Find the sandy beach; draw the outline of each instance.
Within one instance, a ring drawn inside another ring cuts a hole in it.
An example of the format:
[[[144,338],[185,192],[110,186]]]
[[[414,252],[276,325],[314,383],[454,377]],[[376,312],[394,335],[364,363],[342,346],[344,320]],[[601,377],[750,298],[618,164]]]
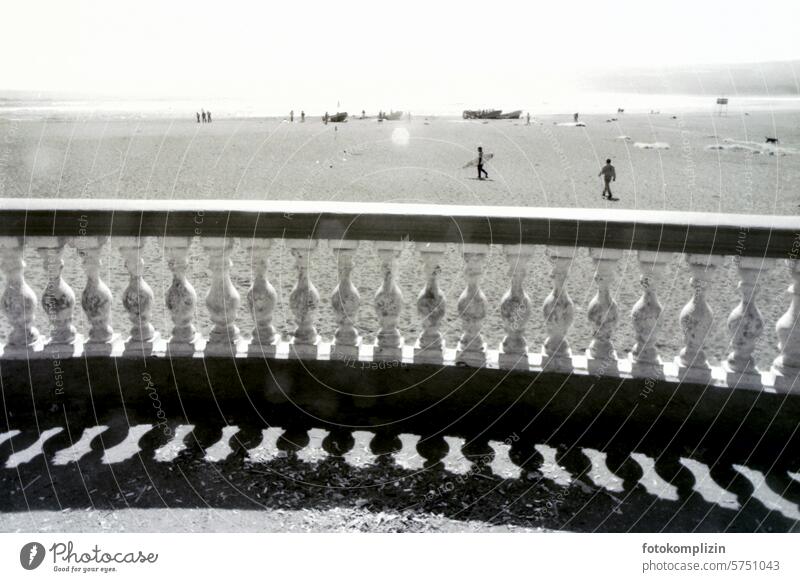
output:
[[[415,115],[412,121],[378,122],[373,118],[325,125],[312,116],[303,123],[274,119],[219,119],[208,125],[191,120],[122,120],[116,119],[0,120],[0,172],[4,197],[327,200],[482,205],[624,208],[798,215],[800,206],[800,111],[756,112],[746,115],[733,111],[725,118],[708,113],[643,115],[581,116],[586,127],[575,127],[570,115],[535,117],[528,127],[523,120],[485,121]],[[660,295],[666,313],[661,345],[662,355],[673,358],[681,347],[678,314],[689,297],[687,269],[676,255]],[[773,324],[789,304],[785,292],[790,280],[782,267],[774,267],[764,279],[760,305],[767,327],[757,355],[763,367],[777,354]],[[579,249],[567,285],[576,306],[575,323],[570,338],[573,350],[584,350],[591,338],[585,310],[595,291],[586,249]],[[724,322],[738,300],[735,269],[727,262],[709,299],[717,318],[707,351],[714,364],[726,355],[729,335]],[[632,328],[627,314],[640,293],[636,257],[628,253],[621,262],[614,292],[622,314],[615,341],[620,356],[633,347]],[[359,325],[366,341],[372,341],[378,324],[370,302],[378,284],[378,264],[370,243],[362,243],[354,279],[363,297]],[[496,347],[503,336],[498,304],[509,283],[500,249],[493,248],[483,287],[492,308],[483,330],[490,347]],[[548,265],[542,248],[536,249],[526,287],[534,308],[527,334],[531,351],[537,351],[545,337],[540,306],[549,291]],[[422,265],[409,246],[401,256],[401,286],[407,303],[401,327],[408,344],[421,332],[414,302],[422,284]],[[287,340],[294,323],[286,301],[294,281],[292,261],[281,243],[271,251],[270,277],[281,297],[275,321]],[[331,251],[323,245],[312,264],[312,278],[322,296],[319,331],[328,340],[334,329],[329,297],[336,281]],[[441,279],[448,298],[448,316],[444,326],[448,344],[454,348],[460,326],[454,306],[464,285],[460,259],[452,247]],[[153,322],[162,334],[170,332],[169,320],[161,299],[169,283],[160,250],[150,241],[146,276],[158,298]],[[127,281],[118,251],[108,252],[108,281],[115,296],[114,328],[123,334],[130,327],[119,299]],[[619,202],[603,201],[598,170],[608,156],[614,161],[618,178],[612,186]],[[495,157],[487,167],[491,181],[476,181],[473,169],[462,169],[480,144]],[[250,283],[250,259],[241,247],[235,254],[234,281],[243,298]],[[196,247],[189,276],[202,298],[208,288],[205,256]],[[65,276],[77,291],[85,281],[73,251],[68,251]],[[40,257],[29,251],[29,283],[41,293]],[[243,303],[239,325],[248,334],[253,325]],[[780,136],[778,146],[766,146],[765,136]],[[208,322],[200,309],[200,329],[208,331]]]

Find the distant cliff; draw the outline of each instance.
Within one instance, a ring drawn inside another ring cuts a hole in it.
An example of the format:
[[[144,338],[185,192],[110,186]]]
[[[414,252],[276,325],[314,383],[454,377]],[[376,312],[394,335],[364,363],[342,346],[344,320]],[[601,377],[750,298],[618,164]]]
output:
[[[743,94],[752,95],[800,95],[800,60],[789,61],[722,65],[699,65],[680,67],[647,68],[609,70],[587,77],[584,81],[588,89],[608,91],[631,92],[729,95]]]

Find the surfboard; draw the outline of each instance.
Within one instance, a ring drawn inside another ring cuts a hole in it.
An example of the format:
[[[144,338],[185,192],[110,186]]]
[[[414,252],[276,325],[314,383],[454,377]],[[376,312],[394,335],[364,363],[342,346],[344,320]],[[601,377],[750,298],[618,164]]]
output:
[[[463,169],[471,167],[476,167],[478,164],[479,158],[476,158],[465,164],[462,168]],[[490,161],[493,157],[493,153],[484,154],[483,159],[484,163]]]

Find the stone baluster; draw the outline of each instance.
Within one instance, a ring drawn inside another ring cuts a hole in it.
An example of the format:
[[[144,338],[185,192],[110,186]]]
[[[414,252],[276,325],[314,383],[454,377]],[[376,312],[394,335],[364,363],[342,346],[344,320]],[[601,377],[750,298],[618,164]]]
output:
[[[46,288],[42,294],[41,305],[50,322],[50,337],[45,346],[45,351],[56,357],[69,357],[74,355],[75,346],[79,341],[73,321],[75,301],[75,294],[72,288],[63,280],[62,273],[64,265],[63,257],[66,245],[68,239],[61,237],[32,237],[28,242],[34,246],[41,257],[47,282]]]
[[[525,336],[525,329],[530,316],[530,299],[524,289],[524,281],[527,274],[529,260],[533,252],[533,247],[526,245],[504,245],[504,251],[509,268],[510,286],[502,298],[500,306],[500,312],[506,334],[499,348],[499,367],[506,369],[529,369],[528,345]]]
[[[82,236],[72,240],[82,260],[82,264],[86,274],[87,280],[81,296],[81,305],[86,315],[90,325],[87,339],[84,345],[84,351],[86,355],[107,355],[111,353],[116,338],[111,323],[112,293],[100,276],[100,269],[102,265],[101,254],[108,241],[108,236],[98,237]]]
[[[702,383],[708,383],[711,379],[711,369],[706,357],[704,346],[714,318],[713,313],[705,298],[706,289],[711,285],[716,268],[723,262],[723,257],[714,255],[689,254],[685,257],[692,275],[690,281],[693,291],[691,299],[684,307],[680,315],[680,322],[683,332],[685,345],[676,358],[679,379],[691,382]]]
[[[122,302],[132,324],[130,336],[125,345],[125,351],[146,355],[152,352],[154,342],[159,338],[151,322],[154,293],[143,277],[144,261],[142,254],[144,239],[137,237],[119,237],[118,242],[119,250],[124,259],[126,269],[129,274],[129,284],[123,293]]]
[[[446,243],[418,243],[417,247],[420,252],[424,267],[425,283],[417,298],[417,311],[421,319],[422,332],[417,340],[414,350],[414,363],[427,363],[442,364],[445,345],[445,341],[439,328],[446,312],[446,298],[439,286],[438,278],[441,272],[441,263],[447,247]]]
[[[309,275],[310,259],[311,253],[318,247],[318,240],[308,240],[288,240],[287,244],[295,261],[295,265],[297,272],[297,280],[289,296],[289,305],[295,319],[296,327],[290,345],[290,357],[317,359],[320,337],[315,326],[315,318],[319,303],[320,296]]]
[[[189,281],[186,274],[189,264],[188,254],[191,241],[190,237],[165,237],[164,245],[168,268],[172,274],[172,282],[165,295],[165,302],[173,324],[171,335],[167,348],[169,354],[177,356],[194,354],[199,348],[200,337],[195,327],[194,322],[197,299],[197,293]]]
[[[617,264],[623,253],[620,249],[600,248],[589,248],[589,254],[595,266],[594,279],[598,287],[597,293],[590,301],[587,312],[587,317],[593,328],[592,339],[586,353],[588,371],[593,374],[606,375],[614,375],[618,373],[618,366],[616,353],[611,338],[618,324],[618,305],[611,295],[610,288],[614,281]]]
[[[489,249],[489,245],[481,244],[464,244],[462,250],[464,261],[464,272],[467,283],[466,287],[459,297],[457,304],[458,313],[463,325],[463,331],[458,344],[456,355],[456,362],[472,366],[483,366],[486,362],[486,345],[482,336],[481,331],[488,309],[488,302],[480,286],[480,281]]]
[[[667,265],[671,258],[669,253],[660,253],[652,251],[638,251],[638,257],[641,273],[640,284],[642,288],[642,295],[634,305],[631,312],[632,324],[634,330],[635,342],[631,354],[631,372],[633,376],[647,378],[660,379],[664,378],[663,365],[656,348],[656,344],[662,321],[662,307],[657,296],[657,291],[663,279]]]
[[[404,340],[398,328],[398,321],[404,303],[402,293],[396,282],[397,272],[397,260],[402,249],[402,242],[384,241],[377,241],[374,245],[381,262],[382,282],[374,298],[374,305],[379,325],[373,352],[373,360],[400,361],[402,357],[402,348],[404,344]]]
[[[734,259],[740,279],[738,287],[742,299],[728,317],[727,325],[731,335],[730,347],[732,351],[722,366],[726,370],[728,387],[762,389],[761,372],[757,369],[753,354],[764,329],[764,320],[755,302],[760,286],[760,276],[771,266],[772,260],[759,258],[736,256]]]
[[[6,277],[6,287],[0,301],[3,310],[9,321],[11,328],[5,348],[3,353],[5,357],[26,357],[41,349],[42,339],[34,326],[37,298],[34,292],[25,280],[24,275],[25,263],[23,259],[23,248],[22,239],[15,237],[0,237],[0,251],[2,255],[0,266]]]
[[[268,254],[272,244],[272,239],[251,239],[250,244],[251,263],[254,268],[253,281],[247,295],[247,303],[253,318],[254,324],[251,341],[248,350],[249,355],[260,355],[264,357],[273,357],[281,340],[281,336],[273,324],[273,315],[275,306],[277,302],[277,292],[267,277],[268,261]]]
[[[774,360],[771,370],[775,389],[781,392],[800,392],[800,259],[787,259],[786,264],[793,281],[789,288],[791,299],[789,307],[776,324],[776,330],[779,342],[780,355]]]
[[[230,275],[230,269],[232,265],[231,256],[235,241],[231,238],[220,238],[214,237],[202,239],[202,243],[209,256],[209,267],[211,274],[211,285],[206,298],[206,303],[213,326],[209,334],[205,349],[205,355],[229,356],[237,353],[240,337],[240,331],[236,324],[240,302],[240,296],[233,284]]]
[[[337,263],[338,282],[331,295],[331,306],[335,314],[336,327],[331,353],[331,359],[357,359],[361,342],[361,337],[355,325],[360,304],[360,294],[351,279],[356,251],[360,241],[354,240],[335,239],[329,241],[329,245],[335,255]]]
[[[547,248],[547,254],[551,262],[551,278],[553,282],[552,290],[545,300],[542,308],[547,334],[543,347],[542,356],[542,366],[544,370],[567,372],[573,369],[571,350],[566,336],[574,318],[574,304],[565,287],[565,283],[575,252],[573,247],[552,246]]]

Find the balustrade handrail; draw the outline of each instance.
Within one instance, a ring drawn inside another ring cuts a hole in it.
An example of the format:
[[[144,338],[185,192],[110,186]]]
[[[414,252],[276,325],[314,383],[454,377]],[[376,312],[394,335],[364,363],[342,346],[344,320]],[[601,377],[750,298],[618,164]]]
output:
[[[554,246],[592,247],[770,258],[796,258],[800,249],[800,216],[787,216],[664,211],[653,210],[483,206],[419,205],[377,203],[296,201],[136,200],[131,199],[0,199],[0,234],[4,236],[176,236],[395,241],[400,240],[478,244],[540,244]]]

